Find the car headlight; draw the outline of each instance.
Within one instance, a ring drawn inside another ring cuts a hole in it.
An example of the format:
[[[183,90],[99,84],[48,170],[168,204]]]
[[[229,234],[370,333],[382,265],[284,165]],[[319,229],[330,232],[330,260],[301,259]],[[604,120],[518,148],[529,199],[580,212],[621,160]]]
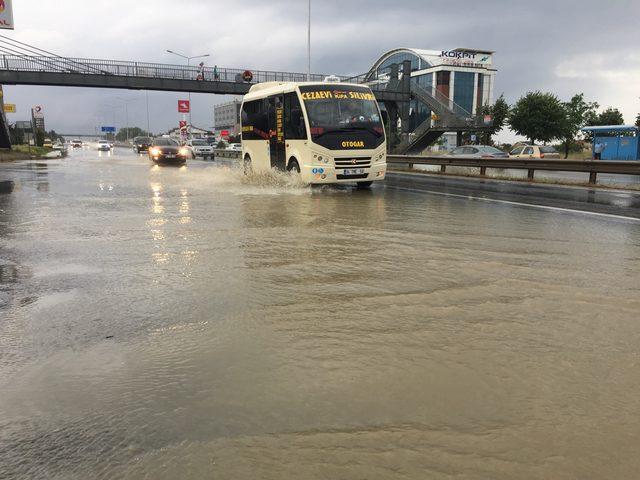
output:
[[[187,156],[189,152],[189,150],[185,147],[181,147],[179,150],[179,155],[183,156]]]
[[[151,147],[149,151],[150,151],[151,155],[156,156],[160,155],[160,149],[156,147]]]

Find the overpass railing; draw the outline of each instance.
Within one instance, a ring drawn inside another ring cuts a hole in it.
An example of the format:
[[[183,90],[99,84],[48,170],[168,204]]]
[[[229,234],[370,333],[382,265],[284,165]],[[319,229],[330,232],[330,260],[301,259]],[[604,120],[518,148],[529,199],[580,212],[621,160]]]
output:
[[[50,56],[2,55],[0,59],[0,70],[35,72],[62,73],[73,73],[91,75],[108,75],[167,79],[233,82],[243,82],[243,73],[249,70],[252,75],[251,83],[257,83],[271,81],[306,81],[307,73],[269,71],[206,66],[202,68],[194,66],[124,61],[105,60]],[[323,81],[327,75],[321,74],[311,74],[311,81]],[[340,79],[348,78],[339,76]]]
[[[535,171],[555,171],[589,173],[589,183],[594,185],[597,181],[597,175],[601,173],[631,175],[640,175],[640,161],[611,161],[589,160],[527,159],[495,158],[496,159],[465,157],[433,156],[387,155],[387,163],[391,165],[406,165],[411,169],[415,164],[440,166],[441,173],[446,173],[447,167],[472,167],[479,168],[480,175],[485,176],[487,168],[527,170],[529,180],[533,180]]]

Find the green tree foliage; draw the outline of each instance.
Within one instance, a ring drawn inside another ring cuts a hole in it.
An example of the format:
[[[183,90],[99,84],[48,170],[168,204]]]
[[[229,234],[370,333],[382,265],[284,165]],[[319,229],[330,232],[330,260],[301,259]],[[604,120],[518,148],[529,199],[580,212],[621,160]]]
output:
[[[147,132],[138,127],[129,127],[125,128],[119,130],[115,137],[117,141],[121,141],[122,142],[127,140],[127,138],[130,140],[138,136],[152,136]]]
[[[510,108],[504,97],[503,93],[495,102],[493,105],[484,105],[481,110],[482,115],[490,115],[492,118],[492,126],[488,131],[482,132],[479,136],[482,144],[489,145],[493,145],[492,137],[501,131],[506,124],[509,114]]]
[[[584,99],[584,94],[580,93],[573,96],[569,102],[564,102],[563,106],[565,110],[565,123],[563,135],[563,141],[561,145],[565,153],[565,158],[568,158],[569,153],[581,128],[587,125],[589,120],[594,116],[599,106],[597,102],[586,102]]]
[[[35,141],[37,146],[42,147],[44,143],[45,136],[45,132],[41,129],[37,129],[36,132],[35,137]]]
[[[16,128],[15,124],[11,124],[13,125],[8,125],[8,127],[10,135],[11,144],[14,145],[20,145],[25,143],[24,135],[24,131],[20,129]]]
[[[639,113],[636,118],[636,122],[635,123],[636,127],[640,128],[640,113]]]
[[[609,107],[598,114],[594,112],[588,119],[588,125],[591,126],[624,125],[624,119],[622,114],[617,108]]]
[[[547,142],[564,136],[566,121],[565,107],[554,94],[537,91],[527,93],[525,96],[521,97],[511,110],[509,117],[508,122],[514,132],[527,138],[533,143],[537,141]]]

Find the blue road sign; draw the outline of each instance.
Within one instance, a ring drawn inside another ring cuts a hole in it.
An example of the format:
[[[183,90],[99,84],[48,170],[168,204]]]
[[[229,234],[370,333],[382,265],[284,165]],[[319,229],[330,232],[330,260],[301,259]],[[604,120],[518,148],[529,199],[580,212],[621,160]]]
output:
[[[110,126],[103,126],[102,125],[101,130],[103,133],[115,133],[116,131],[116,127]]]

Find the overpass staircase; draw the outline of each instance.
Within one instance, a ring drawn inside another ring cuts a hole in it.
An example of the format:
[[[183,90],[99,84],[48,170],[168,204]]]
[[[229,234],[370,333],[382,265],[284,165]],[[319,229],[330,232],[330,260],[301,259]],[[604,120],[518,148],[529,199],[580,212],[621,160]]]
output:
[[[404,133],[399,144],[395,146],[394,152],[398,154],[416,154],[421,152],[427,147],[433,144],[446,132],[480,131],[488,129],[491,125],[484,122],[482,115],[474,115],[437,90],[435,96],[426,89],[412,82],[410,88],[410,93],[412,98],[426,105],[433,114],[416,127],[412,132]]]

